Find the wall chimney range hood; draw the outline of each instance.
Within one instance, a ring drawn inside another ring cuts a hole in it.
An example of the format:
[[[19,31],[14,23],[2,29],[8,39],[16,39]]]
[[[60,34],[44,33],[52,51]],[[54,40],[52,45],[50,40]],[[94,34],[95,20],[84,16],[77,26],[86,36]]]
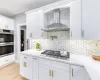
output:
[[[54,11],[53,9],[54,20],[55,21],[51,24],[47,26],[43,29],[42,30],[47,32],[54,31],[69,31],[69,30],[68,26],[60,22],[60,9],[55,9]]]

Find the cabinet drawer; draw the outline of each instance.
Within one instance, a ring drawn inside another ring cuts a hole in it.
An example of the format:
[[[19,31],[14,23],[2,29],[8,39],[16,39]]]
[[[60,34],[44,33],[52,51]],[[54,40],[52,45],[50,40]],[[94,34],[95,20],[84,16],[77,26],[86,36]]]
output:
[[[55,61],[46,59],[39,58],[39,64],[42,64],[46,65],[57,68],[64,69],[68,70],[69,72],[70,65],[68,64]]]
[[[14,61],[15,59],[14,53],[13,55],[11,55],[0,58],[0,66],[2,66],[6,64]]]

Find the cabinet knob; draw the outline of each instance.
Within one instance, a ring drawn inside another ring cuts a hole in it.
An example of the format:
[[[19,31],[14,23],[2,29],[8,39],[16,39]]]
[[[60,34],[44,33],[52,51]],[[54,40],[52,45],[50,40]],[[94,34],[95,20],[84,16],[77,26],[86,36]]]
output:
[[[30,37],[32,37],[32,33],[30,33]]]

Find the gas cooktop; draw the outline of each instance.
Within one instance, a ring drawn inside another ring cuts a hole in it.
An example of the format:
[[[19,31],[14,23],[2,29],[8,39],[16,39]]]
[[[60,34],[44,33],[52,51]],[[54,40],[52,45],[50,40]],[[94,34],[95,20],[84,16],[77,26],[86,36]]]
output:
[[[68,55],[64,56],[61,55],[60,51],[47,50],[43,52],[40,54],[45,55],[49,57],[53,57],[54,58],[67,60],[69,58],[69,52],[67,52]]]

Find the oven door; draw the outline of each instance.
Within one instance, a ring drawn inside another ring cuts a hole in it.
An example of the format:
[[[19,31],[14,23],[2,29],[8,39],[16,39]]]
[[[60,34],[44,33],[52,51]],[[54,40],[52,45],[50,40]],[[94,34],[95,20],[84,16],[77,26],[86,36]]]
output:
[[[13,42],[14,42],[14,35],[12,34],[0,34],[0,43]]]
[[[13,49],[14,51],[13,47],[15,46],[11,45],[7,45],[5,46],[0,46],[0,57],[2,55],[6,55],[13,54]]]

